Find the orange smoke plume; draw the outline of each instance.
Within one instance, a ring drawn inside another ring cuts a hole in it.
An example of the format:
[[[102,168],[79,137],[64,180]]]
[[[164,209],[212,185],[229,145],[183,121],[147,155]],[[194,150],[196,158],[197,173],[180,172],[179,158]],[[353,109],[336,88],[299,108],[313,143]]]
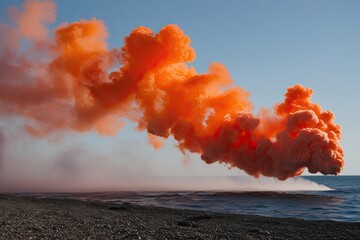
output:
[[[122,119],[129,119],[138,124],[138,130],[149,132],[148,140],[156,148],[160,148],[167,137],[173,136],[182,152],[200,153],[202,160],[209,164],[217,162],[241,169],[249,174],[257,177],[261,175],[277,177],[282,180],[300,175],[307,167],[310,173],[337,174],[344,168],[343,152],[339,144],[341,136],[340,127],[334,123],[334,115],[329,111],[323,111],[319,105],[311,102],[312,90],[299,85],[288,88],[284,102],[275,105],[273,114],[271,110],[262,110],[256,117],[252,113],[253,105],[248,99],[249,93],[239,87],[235,86],[225,66],[219,63],[211,64],[207,73],[199,74],[193,67],[189,67],[187,63],[194,61],[196,55],[189,38],[177,25],[166,25],[157,34],[147,27],[137,27],[125,39],[124,46],[120,49],[109,50],[106,43],[107,31],[103,21],[95,19],[62,24],[54,30],[52,39],[48,37],[45,23],[53,21],[56,9],[50,1],[29,1],[25,2],[23,11],[12,9],[10,15],[18,26],[13,28],[0,23],[1,42],[0,97],[0,114],[4,116],[18,116],[23,118],[26,128],[31,135],[39,137],[58,131],[71,130],[80,132],[96,130],[101,134],[110,135],[116,134],[124,124]],[[25,52],[20,51],[19,42],[20,38],[25,38],[34,46]],[[22,26],[26,23],[36,26],[37,34],[26,32]],[[28,12],[37,11],[40,15]]]

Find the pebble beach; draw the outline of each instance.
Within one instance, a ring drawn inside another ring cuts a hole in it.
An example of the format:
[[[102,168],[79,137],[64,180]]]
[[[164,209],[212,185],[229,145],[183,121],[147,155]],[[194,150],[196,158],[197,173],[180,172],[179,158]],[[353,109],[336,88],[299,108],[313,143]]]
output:
[[[128,203],[120,204],[107,203],[94,201],[85,201],[65,199],[54,199],[0,195],[0,239],[357,239],[360,235],[360,222],[314,221],[291,218],[275,218],[250,215],[227,214],[190,210],[175,209],[151,206],[140,206]]]

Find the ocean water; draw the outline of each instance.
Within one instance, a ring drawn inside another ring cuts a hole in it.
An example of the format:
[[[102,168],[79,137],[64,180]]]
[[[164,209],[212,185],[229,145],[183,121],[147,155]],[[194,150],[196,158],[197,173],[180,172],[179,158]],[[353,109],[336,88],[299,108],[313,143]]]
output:
[[[127,202],[142,205],[152,205],[176,208],[210,211],[224,213],[246,214],[276,217],[286,217],[316,220],[331,220],[351,222],[360,222],[360,176],[311,176],[293,179],[283,182],[274,179],[264,178],[257,180],[241,177],[211,177],[204,178],[198,177],[185,180],[161,180],[163,185],[156,190],[151,190],[150,186],[145,186],[149,191],[140,190],[130,191],[115,191],[84,193],[71,193],[31,194],[40,197],[48,197],[71,198],[86,200],[98,200],[106,202],[121,203]],[[167,189],[164,186],[165,181],[167,185]],[[160,185],[158,181],[155,185]]]

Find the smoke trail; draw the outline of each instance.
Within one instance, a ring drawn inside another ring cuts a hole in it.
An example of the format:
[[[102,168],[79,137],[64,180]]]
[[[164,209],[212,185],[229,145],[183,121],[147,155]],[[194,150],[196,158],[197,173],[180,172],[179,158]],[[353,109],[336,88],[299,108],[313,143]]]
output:
[[[207,73],[200,74],[186,63],[193,62],[196,56],[189,37],[176,25],[166,25],[157,34],[147,27],[138,27],[127,36],[121,49],[109,50],[106,43],[107,31],[103,21],[94,19],[62,24],[55,29],[53,39],[47,36],[46,23],[53,21],[56,9],[55,5],[50,1],[28,1],[23,6],[23,10],[12,8],[9,15],[18,26],[14,27],[1,24],[0,114],[23,117],[28,132],[35,137],[41,137],[59,131],[69,130],[81,132],[96,130],[101,134],[113,135],[123,127],[123,119],[129,119],[138,124],[138,131],[148,131],[150,141],[156,149],[162,146],[162,140],[172,135],[178,142],[178,148],[184,152],[198,153],[206,163],[222,162],[231,167],[236,167],[256,177],[261,175],[277,177],[282,180],[299,175],[307,168],[312,173],[337,174],[344,168],[343,152],[339,144],[341,136],[340,127],[334,123],[334,115],[329,111],[323,111],[319,105],[311,102],[312,90],[299,85],[288,88],[284,102],[274,106],[274,113],[265,110],[256,116],[252,114],[252,105],[248,98],[249,93],[239,87],[235,86],[225,66],[219,63],[211,64]],[[21,38],[26,38],[33,47],[25,52],[19,51],[19,42]],[[25,22],[38,27],[38,32],[33,35],[23,30]],[[38,14],[31,14],[35,9]],[[119,70],[111,72],[115,67]]]

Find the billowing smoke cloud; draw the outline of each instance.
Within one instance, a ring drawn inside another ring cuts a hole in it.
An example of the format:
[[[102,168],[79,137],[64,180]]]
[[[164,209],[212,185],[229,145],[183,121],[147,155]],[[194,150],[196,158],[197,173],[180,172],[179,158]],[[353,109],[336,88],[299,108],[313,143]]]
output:
[[[121,48],[109,50],[106,41],[108,33],[102,20],[94,19],[62,24],[55,29],[51,38],[47,34],[46,24],[54,20],[56,6],[50,1],[26,1],[22,10],[11,8],[10,15],[16,26],[0,25],[1,40],[0,79],[0,115],[22,117],[27,130],[33,137],[41,137],[61,131],[73,131],[82,132],[95,130],[101,134],[114,135],[123,127],[123,118],[136,122],[138,131],[148,131],[149,139],[155,148],[161,147],[164,139],[172,135],[178,143],[178,148],[184,152],[198,153],[207,164],[218,162],[241,169],[253,176],[273,176],[282,180],[291,177],[300,175],[307,167],[310,173],[337,174],[344,168],[343,152],[339,144],[341,136],[340,127],[334,123],[334,115],[329,111],[323,111],[320,105],[310,102],[314,90],[298,85],[288,88],[284,102],[276,105],[273,110],[264,110],[257,115],[252,114],[253,105],[248,99],[249,93],[237,86],[233,86],[233,81],[225,66],[219,63],[211,64],[207,73],[197,73],[195,69],[187,64],[195,59],[196,55],[189,38],[177,25],[166,25],[157,34],[147,27],[138,27],[132,31]],[[22,38],[27,39],[31,46],[23,52],[19,43]],[[27,31],[27,23],[34,27],[34,32]]]

